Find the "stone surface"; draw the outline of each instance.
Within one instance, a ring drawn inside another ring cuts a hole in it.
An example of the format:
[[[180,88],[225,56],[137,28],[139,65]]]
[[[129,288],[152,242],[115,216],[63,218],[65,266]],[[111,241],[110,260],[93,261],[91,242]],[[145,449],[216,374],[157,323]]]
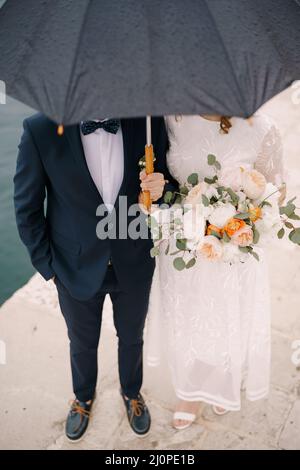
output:
[[[240,435],[230,430],[224,429],[219,427],[212,431],[208,432],[205,438],[201,447],[201,450],[275,450],[276,448],[265,444],[258,440],[253,439],[248,436]]]
[[[280,437],[279,444],[282,448],[289,450],[300,450],[300,400],[298,399],[294,404],[288,417],[282,433]]]
[[[267,446],[277,446],[280,434],[291,408],[294,397],[290,397],[287,393],[275,388],[271,388],[268,399],[259,400],[254,402],[243,400],[241,411],[228,414],[220,417],[215,415],[212,411],[210,407],[206,407],[203,416],[206,420],[219,423],[224,427],[228,429],[233,430],[240,435],[244,436],[249,439],[259,441]]]
[[[55,288],[52,283],[45,283],[38,274],[0,308],[0,340],[6,344],[7,365],[0,365],[0,449],[117,449],[263,449],[300,449],[300,353],[292,349],[293,342],[299,340],[300,351],[300,249],[284,241],[280,246],[276,242],[268,248],[271,277],[273,316],[273,341],[271,391],[268,399],[252,402],[243,399],[242,411],[219,417],[213,414],[210,406],[203,405],[195,423],[187,430],[178,433],[171,427],[172,409],[175,399],[171,385],[169,373],[165,365],[158,368],[145,367],[145,378],[143,391],[152,414],[153,424],[150,434],[144,439],[139,439],[130,431],[119,394],[117,367],[117,343],[112,321],[112,310],[109,302],[105,303],[103,326],[99,351],[100,369],[96,402],[90,427],[83,441],[77,444],[69,443],[64,436],[64,422],[68,409],[68,399],[72,398],[68,346],[65,324],[59,310]],[[266,105],[266,111],[277,121],[282,133],[287,166],[291,175],[289,181],[289,195],[300,194],[300,105],[293,104],[292,97],[293,90],[287,90]]]
[[[300,328],[299,297],[299,293],[297,293],[297,290],[291,291],[293,289],[288,289],[288,294],[278,289],[278,291],[274,289],[272,296],[272,308],[273,328],[277,330],[277,331],[290,337],[300,338]],[[299,278],[298,273],[294,274]],[[300,287],[300,278],[298,284]]]
[[[280,388],[291,392],[295,391],[300,385],[300,370],[293,364],[292,359],[293,350],[291,346],[293,342],[292,339],[300,338],[300,336],[292,335],[291,337],[282,335],[282,334],[273,332],[272,340],[272,359],[271,382]]]

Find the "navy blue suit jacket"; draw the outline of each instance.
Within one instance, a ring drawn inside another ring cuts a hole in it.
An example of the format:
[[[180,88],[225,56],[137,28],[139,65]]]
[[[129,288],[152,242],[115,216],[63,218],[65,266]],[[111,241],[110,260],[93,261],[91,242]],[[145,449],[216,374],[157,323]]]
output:
[[[47,281],[56,275],[75,299],[84,300],[91,298],[100,288],[106,272],[108,261],[112,261],[119,283],[125,291],[152,277],[155,263],[149,254],[152,244],[151,239],[99,239],[96,234],[96,227],[101,217],[96,215],[96,209],[103,201],[89,173],[84,154],[78,125],[66,127],[63,136],[57,136],[57,125],[41,114],[37,114],[24,121],[24,131],[19,147],[16,172],[14,180],[15,190],[14,196],[16,219],[20,237],[28,249],[33,265]],[[138,161],[143,156],[146,137],[146,118],[121,119],[124,148],[124,176],[119,195],[128,197],[128,205],[137,203],[140,187]],[[168,139],[163,118],[152,118],[152,135],[156,158],[155,171],[163,173],[170,182],[168,190],[177,186],[166,168],[166,154],[168,146]],[[115,207],[118,214],[118,198]]]

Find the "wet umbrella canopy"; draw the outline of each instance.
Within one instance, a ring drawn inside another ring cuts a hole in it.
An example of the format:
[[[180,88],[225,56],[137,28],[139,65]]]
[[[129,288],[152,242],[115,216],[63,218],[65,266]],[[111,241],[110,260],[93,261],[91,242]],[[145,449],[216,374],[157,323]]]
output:
[[[248,117],[267,100],[300,77],[300,6],[297,0],[103,0],[25,0],[8,0],[0,11],[0,80],[5,81],[8,94],[41,111],[58,123],[70,124],[101,116],[117,117],[174,114],[210,114],[214,113]]]

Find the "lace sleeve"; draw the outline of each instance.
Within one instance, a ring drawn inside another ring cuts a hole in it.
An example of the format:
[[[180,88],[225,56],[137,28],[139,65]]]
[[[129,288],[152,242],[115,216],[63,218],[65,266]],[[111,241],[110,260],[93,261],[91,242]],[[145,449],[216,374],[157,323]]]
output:
[[[276,126],[272,125],[264,137],[261,146],[255,165],[255,168],[263,174],[268,181],[278,186],[282,185],[285,181],[285,172],[283,162],[283,150],[281,136],[279,131]]]

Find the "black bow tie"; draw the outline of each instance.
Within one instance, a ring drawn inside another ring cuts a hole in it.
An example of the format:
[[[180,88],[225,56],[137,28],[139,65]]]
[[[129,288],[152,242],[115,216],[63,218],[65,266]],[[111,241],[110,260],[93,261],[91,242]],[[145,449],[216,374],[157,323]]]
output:
[[[81,130],[84,136],[92,133],[101,128],[110,133],[115,134],[116,134],[118,130],[120,127],[120,120],[116,119],[111,119],[104,121],[100,122],[92,121],[85,121],[81,123]]]

